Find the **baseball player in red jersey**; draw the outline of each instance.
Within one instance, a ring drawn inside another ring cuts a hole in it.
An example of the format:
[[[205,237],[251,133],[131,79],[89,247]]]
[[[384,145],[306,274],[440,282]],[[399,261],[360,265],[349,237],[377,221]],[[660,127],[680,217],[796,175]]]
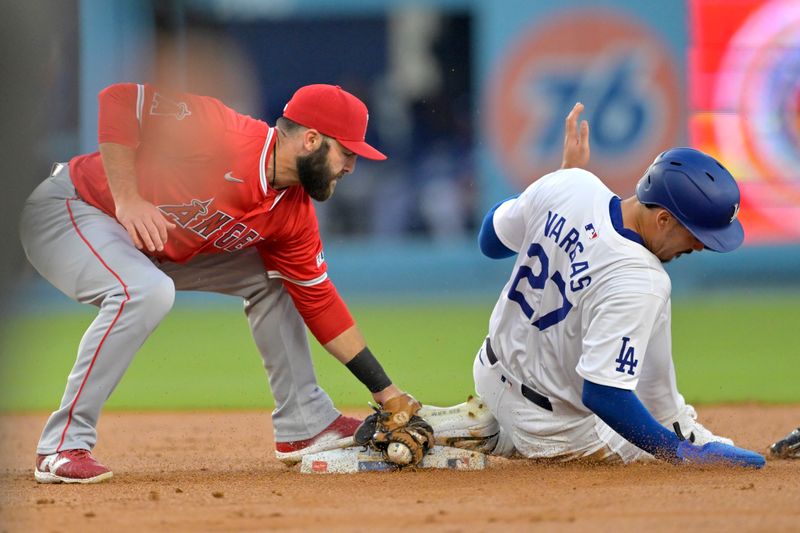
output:
[[[367,107],[356,97],[335,85],[310,85],[297,90],[274,127],[236,112],[214,98],[185,94],[169,94],[147,84],[116,84],[99,94],[99,152],[74,157],[68,164],[57,164],[52,174],[32,193],[23,210],[20,239],[31,263],[52,284],[76,301],[95,305],[100,311],[82,338],[60,407],[51,414],[38,443],[35,477],[38,482],[93,483],[112,477],[111,471],[92,457],[100,411],[142,344],[172,307],[175,290],[202,290],[240,296],[266,369],[276,404],[273,414],[277,457],[290,464],[306,454],[346,445],[361,421],[342,416],[316,382],[305,331],[305,325],[330,353],[343,363],[369,388],[376,403],[394,399],[417,405],[415,400],[394,386],[368,348],[346,306],[329,280],[312,199],[323,201],[330,197],[339,179],[354,170],[358,156],[381,161],[385,156],[364,141],[368,118]]]

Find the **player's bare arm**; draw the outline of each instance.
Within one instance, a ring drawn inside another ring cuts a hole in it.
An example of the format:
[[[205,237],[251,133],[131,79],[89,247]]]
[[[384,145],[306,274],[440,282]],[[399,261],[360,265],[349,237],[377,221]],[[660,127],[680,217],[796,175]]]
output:
[[[123,225],[138,249],[146,248],[149,252],[162,251],[168,238],[168,230],[176,228],[155,206],[141,197],[138,192],[135,169],[135,150],[123,145],[112,143],[101,143],[99,148],[105,170],[108,177],[109,186],[116,205],[116,219]]]
[[[366,348],[366,341],[357,326],[353,325],[338,336],[324,345],[324,348],[341,362],[346,365],[352,361],[357,356]],[[373,398],[376,402],[382,404],[391,398],[404,394],[395,384],[389,384],[388,386],[376,392],[372,392]]]
[[[368,446],[380,451],[388,461],[401,465],[418,464],[434,444],[433,430],[429,423],[417,415],[423,406],[411,395],[402,391],[390,381],[380,364],[367,347],[363,336],[355,324],[324,345],[327,350],[338,359],[370,390],[374,399],[380,406],[373,415],[364,420],[354,434],[354,442],[360,446]]]
[[[578,120],[584,108],[583,104],[578,101],[565,119],[565,134],[563,158],[561,168],[585,168],[588,164],[590,157],[589,134],[589,126],[586,120],[581,120],[578,126]]]

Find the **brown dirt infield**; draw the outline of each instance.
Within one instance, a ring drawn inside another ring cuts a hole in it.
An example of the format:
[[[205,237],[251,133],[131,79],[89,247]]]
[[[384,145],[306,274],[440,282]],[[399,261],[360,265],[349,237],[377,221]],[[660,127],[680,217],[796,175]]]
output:
[[[47,415],[5,415],[0,418],[2,496],[0,502],[0,530],[5,531],[335,531],[643,531],[798,531],[800,527],[800,460],[770,461],[761,471],[683,468],[660,464],[620,466],[544,465],[521,461],[493,460],[491,468],[480,472],[414,471],[344,475],[305,475],[284,466],[272,456],[272,435],[267,412],[187,412],[183,413],[107,413],[102,417],[96,456],[115,471],[112,481],[92,486],[37,485],[32,476],[35,443]],[[732,437],[740,445],[759,451],[800,423],[800,406],[700,406],[701,421],[716,432]]]

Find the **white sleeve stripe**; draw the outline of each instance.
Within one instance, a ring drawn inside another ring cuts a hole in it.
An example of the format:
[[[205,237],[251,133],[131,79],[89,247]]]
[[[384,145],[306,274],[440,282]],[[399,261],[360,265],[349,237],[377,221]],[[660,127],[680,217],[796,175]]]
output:
[[[142,125],[142,119],[144,100],[144,92],[145,92],[143,84],[137,84],[137,96],[136,113],[137,119],[139,123],[140,129]]]
[[[298,280],[285,276],[279,272],[270,270],[266,273],[270,279],[282,279],[290,282],[297,285],[307,287],[313,286],[321,283],[326,280],[328,276],[327,273],[324,273],[320,276],[312,280],[305,281],[301,280]]]
[[[273,202],[273,203],[269,210],[270,211],[273,209],[283,196],[286,192],[286,190],[283,190],[275,199]]]
[[[268,194],[268,190],[266,172],[266,159],[268,150],[275,132],[275,128],[270,128],[259,160],[259,168],[260,182],[263,194],[266,196]]]

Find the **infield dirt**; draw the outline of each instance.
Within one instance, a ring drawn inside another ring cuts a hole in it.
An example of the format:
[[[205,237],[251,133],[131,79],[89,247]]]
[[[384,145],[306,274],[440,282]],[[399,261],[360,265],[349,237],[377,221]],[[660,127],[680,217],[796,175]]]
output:
[[[696,469],[657,464],[620,466],[552,465],[494,459],[490,468],[479,473],[429,470],[341,475],[306,475],[274,459],[271,426],[267,412],[186,412],[178,413],[106,413],[101,419],[96,457],[115,471],[111,482],[90,486],[38,485],[32,477],[36,441],[47,414],[0,416],[1,531],[15,531],[294,531],[622,531],[797,531],[800,527],[800,460],[769,461],[763,470]],[[739,445],[764,452],[766,446],[800,424],[800,406],[698,406],[702,422],[710,429],[734,439]]]

